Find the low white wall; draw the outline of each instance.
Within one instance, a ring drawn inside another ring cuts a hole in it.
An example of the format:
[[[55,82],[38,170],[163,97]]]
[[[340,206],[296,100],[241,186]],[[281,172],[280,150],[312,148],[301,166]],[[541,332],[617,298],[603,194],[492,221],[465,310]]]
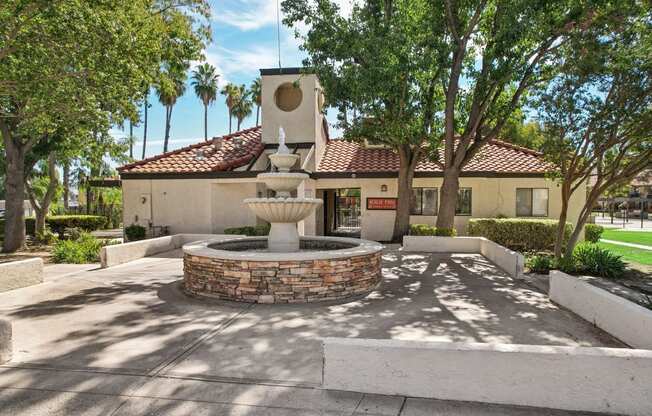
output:
[[[115,245],[107,246],[102,248],[100,254],[101,263],[103,268],[110,267],[136,260],[145,257],[181,248],[185,244],[196,241],[224,237],[226,235],[204,234],[175,234],[177,235],[167,236]],[[233,238],[239,236],[229,236]]]
[[[550,271],[550,283],[549,296],[551,300],[568,309],[632,347],[652,350],[652,311],[637,304],[584,281],[580,278],[574,277],[559,271]],[[652,396],[652,385],[649,392]]]
[[[30,259],[0,264],[0,292],[2,292],[38,284],[43,282],[43,262],[41,258]]]
[[[498,244],[488,239],[482,238],[480,245],[480,251],[482,255],[497,265],[511,276],[514,277],[521,277],[524,271],[525,259],[523,255]]]
[[[409,341],[327,338],[323,340],[324,352],[323,388],[330,389],[389,395],[399,395],[440,399],[529,406],[569,410],[616,413],[637,416],[652,415],[652,351],[623,349],[494,344],[452,343],[433,343]]]
[[[493,262],[512,277],[519,277],[523,274],[524,264],[524,255],[508,249],[494,242],[482,237],[449,237],[427,236],[405,236],[403,239],[403,249],[407,251],[441,253],[477,253],[482,255]]]

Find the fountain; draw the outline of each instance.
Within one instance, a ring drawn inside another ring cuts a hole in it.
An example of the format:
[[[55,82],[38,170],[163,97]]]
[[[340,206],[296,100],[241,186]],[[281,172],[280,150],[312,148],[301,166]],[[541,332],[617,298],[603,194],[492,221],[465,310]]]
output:
[[[256,179],[277,194],[274,198],[250,198],[243,201],[257,216],[271,223],[269,237],[225,236],[184,246],[184,290],[191,295],[246,302],[269,303],[290,303],[311,302],[343,299],[367,294],[381,282],[380,260],[382,245],[371,241],[349,238],[314,236],[299,237],[296,223],[307,218],[323,203],[321,199],[290,196],[310,175],[289,171],[300,159],[300,155],[290,153],[285,143],[285,134],[282,127],[279,131],[279,144],[277,152],[269,156],[271,163],[277,171],[258,174]]]

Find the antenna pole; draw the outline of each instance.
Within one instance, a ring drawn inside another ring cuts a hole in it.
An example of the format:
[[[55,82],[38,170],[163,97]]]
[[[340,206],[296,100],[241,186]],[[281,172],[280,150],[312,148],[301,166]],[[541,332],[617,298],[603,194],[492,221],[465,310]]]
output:
[[[277,34],[278,54],[278,59],[279,69],[283,68],[282,67],[281,62],[281,47],[280,28],[281,24],[280,17],[280,0],[277,0]]]

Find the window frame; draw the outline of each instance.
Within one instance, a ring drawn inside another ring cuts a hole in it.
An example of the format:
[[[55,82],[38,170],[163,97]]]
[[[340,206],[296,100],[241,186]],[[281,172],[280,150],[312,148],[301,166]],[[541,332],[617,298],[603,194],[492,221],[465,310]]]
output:
[[[421,195],[421,199],[420,197],[421,203],[419,209],[419,213],[416,213],[411,210],[410,213],[411,216],[432,216],[434,217],[438,215],[439,205],[439,188],[435,187],[412,187],[413,194],[418,189]],[[433,190],[436,192],[436,196],[435,200],[436,208],[434,214],[423,214],[424,197],[423,199],[424,189]],[[416,205],[414,208],[417,209]]]
[[[473,209],[472,206],[473,196],[472,191],[473,187],[459,187],[458,189],[458,193],[456,201],[455,212],[455,216],[472,216]],[[462,213],[458,211],[458,202],[461,190],[468,190],[470,191],[469,200],[469,213]]]
[[[515,216],[521,218],[549,218],[550,198],[550,188],[546,188],[528,187],[517,187],[515,191]],[[546,204],[546,211],[545,215],[534,215],[534,190],[546,190],[547,195]],[[518,210],[518,200],[517,195],[519,190],[530,190],[530,210],[529,215],[519,215]]]

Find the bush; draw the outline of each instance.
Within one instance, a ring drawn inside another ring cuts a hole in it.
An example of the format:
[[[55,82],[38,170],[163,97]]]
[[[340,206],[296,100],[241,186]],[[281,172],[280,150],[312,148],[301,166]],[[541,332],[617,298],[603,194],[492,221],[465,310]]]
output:
[[[452,229],[437,228],[426,224],[410,224],[410,235],[419,236],[441,236],[452,237],[457,235],[456,230]]]
[[[62,263],[81,264],[98,262],[100,250],[105,244],[88,233],[82,233],[78,240],[62,240],[56,243],[52,252],[52,259],[54,263]]]
[[[46,217],[46,225],[55,233],[63,238],[66,228],[78,228],[89,232],[104,228],[107,223],[106,217],[93,215],[59,215],[55,216],[50,216]],[[35,218],[31,217],[25,218],[26,228],[26,233],[30,235],[35,235]]]
[[[263,224],[265,225],[248,226],[227,228],[224,230],[224,234],[238,235],[255,236],[265,236],[269,235],[270,230],[271,226],[268,224]]]
[[[622,277],[625,271],[625,265],[620,256],[614,254],[592,243],[582,243],[575,247],[573,254],[573,258],[577,272],[609,278],[618,278]]]
[[[586,224],[585,227],[585,240],[589,242],[596,243],[598,242],[604,230],[605,229],[601,226],[593,224]]]
[[[468,225],[467,231],[469,236],[480,236],[486,238],[512,250],[524,252],[535,251],[550,251],[554,250],[556,232],[558,221],[554,220],[508,218],[510,219],[483,218],[485,219],[470,219]],[[565,229],[564,236],[564,240],[567,241],[572,231],[572,225],[567,223]]]
[[[50,245],[54,244],[59,240],[58,236],[51,231],[47,225],[42,233],[37,233],[39,234],[35,237],[41,244]]]
[[[560,259],[554,261],[553,268],[569,274],[573,274],[577,272],[576,261],[572,256],[570,257],[563,257]]]
[[[543,254],[537,254],[527,258],[526,265],[531,272],[535,273],[544,274],[548,274],[553,267],[554,263],[554,258],[551,256]]]
[[[146,228],[137,224],[133,224],[127,227],[126,227],[124,231],[128,241],[136,241],[145,239],[146,235]]]

